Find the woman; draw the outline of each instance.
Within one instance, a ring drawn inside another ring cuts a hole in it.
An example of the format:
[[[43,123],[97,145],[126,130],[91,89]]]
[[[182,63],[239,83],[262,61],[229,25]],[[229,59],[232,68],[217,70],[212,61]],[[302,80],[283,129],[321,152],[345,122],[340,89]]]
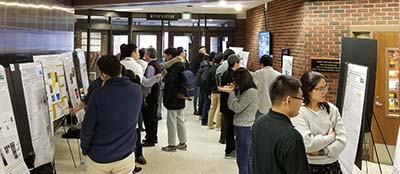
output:
[[[346,144],[346,134],[344,125],[337,107],[333,104],[326,101],[325,99],[328,89],[325,77],[320,73],[311,71],[304,74],[301,76],[302,90],[304,97],[304,104],[300,109],[299,116],[292,118],[292,121],[298,131],[302,134],[311,171],[312,174],[342,174],[342,173],[338,159]]]
[[[251,140],[251,128],[254,122],[257,109],[258,105],[257,96],[257,88],[250,74],[247,70],[243,68],[239,68],[233,72],[233,83],[229,86],[219,88],[221,91],[229,93],[228,104],[229,109],[235,112],[234,121],[235,130],[236,136],[237,160],[237,164],[239,168],[239,174],[251,174],[250,154]]]

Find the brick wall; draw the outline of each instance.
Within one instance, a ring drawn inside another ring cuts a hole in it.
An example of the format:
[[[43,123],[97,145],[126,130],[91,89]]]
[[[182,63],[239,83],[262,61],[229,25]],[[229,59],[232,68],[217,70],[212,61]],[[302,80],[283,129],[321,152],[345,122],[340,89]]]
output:
[[[235,33],[233,37],[234,38],[233,45],[230,46],[239,47],[245,47],[246,42],[245,44],[246,38],[245,40],[246,23],[246,19],[238,19],[236,20],[235,29]]]
[[[260,6],[254,8],[250,10],[248,10],[246,15],[247,17],[246,28],[245,45],[244,49],[250,52],[250,55],[248,63],[248,68],[252,70],[259,68],[258,53],[258,34],[260,31],[264,31],[266,30],[265,21],[264,5],[260,5]]]
[[[267,21],[268,29],[272,32],[273,38],[273,53],[276,60],[274,64],[275,68],[280,71],[280,52],[281,48],[290,48],[291,54],[295,58],[294,63],[294,76],[298,78],[305,72],[310,70],[310,66],[311,58],[334,58],[339,59],[341,51],[341,37],[351,37],[350,25],[400,25],[399,0],[386,0],[382,1],[372,0],[323,1],[319,1],[309,0],[305,1],[301,0],[276,0],[268,3]],[[264,29],[263,27],[257,28],[257,24],[263,22],[265,19],[259,19],[259,10],[263,5],[247,11],[247,17],[246,40],[247,38],[246,46],[250,51],[253,56],[258,54],[258,46],[257,37],[255,33]],[[338,82],[338,74],[326,73],[330,88],[327,99],[332,102],[336,102],[336,98]],[[251,56],[249,69],[254,69],[254,64],[258,62]]]

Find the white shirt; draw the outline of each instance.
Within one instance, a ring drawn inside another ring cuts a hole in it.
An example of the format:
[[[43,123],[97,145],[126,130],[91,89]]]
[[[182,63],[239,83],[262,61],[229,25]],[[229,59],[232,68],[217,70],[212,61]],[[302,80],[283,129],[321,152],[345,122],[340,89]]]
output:
[[[142,78],[144,74],[144,68],[136,61],[132,58],[130,57],[126,57],[126,58],[120,61],[122,65],[124,65],[127,70],[131,70],[132,71],[142,79]]]
[[[267,66],[253,73],[251,73],[254,81],[257,86],[258,97],[259,101],[258,106],[258,111],[264,114],[268,113],[272,105],[271,103],[269,90],[270,86],[276,78],[278,76],[282,74],[276,71],[270,66]]]

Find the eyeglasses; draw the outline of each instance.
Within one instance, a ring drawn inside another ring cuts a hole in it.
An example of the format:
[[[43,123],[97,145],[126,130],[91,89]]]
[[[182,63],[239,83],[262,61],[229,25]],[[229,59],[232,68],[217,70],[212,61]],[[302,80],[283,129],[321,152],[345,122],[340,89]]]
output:
[[[325,86],[323,86],[316,88],[313,89],[321,92],[327,92],[329,88],[329,86],[327,85]]]
[[[292,98],[304,101],[304,97],[303,97],[289,96]]]

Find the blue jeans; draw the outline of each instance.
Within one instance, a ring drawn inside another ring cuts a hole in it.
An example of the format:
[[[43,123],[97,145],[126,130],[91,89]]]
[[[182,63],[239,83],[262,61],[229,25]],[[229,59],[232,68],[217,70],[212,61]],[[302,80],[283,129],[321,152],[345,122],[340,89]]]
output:
[[[201,110],[202,114],[202,125],[208,125],[208,115],[211,103],[211,101],[207,94],[201,94],[203,103],[202,112]]]
[[[237,159],[236,159],[239,170],[239,174],[251,174],[251,168],[252,170],[250,153],[251,143],[251,127],[243,127],[235,126],[236,139],[236,143]]]
[[[200,98],[200,87],[195,87],[194,96],[194,98],[193,102],[194,108],[193,106],[195,113],[196,111],[200,112],[202,112],[198,110],[199,106],[198,108],[198,102]]]

